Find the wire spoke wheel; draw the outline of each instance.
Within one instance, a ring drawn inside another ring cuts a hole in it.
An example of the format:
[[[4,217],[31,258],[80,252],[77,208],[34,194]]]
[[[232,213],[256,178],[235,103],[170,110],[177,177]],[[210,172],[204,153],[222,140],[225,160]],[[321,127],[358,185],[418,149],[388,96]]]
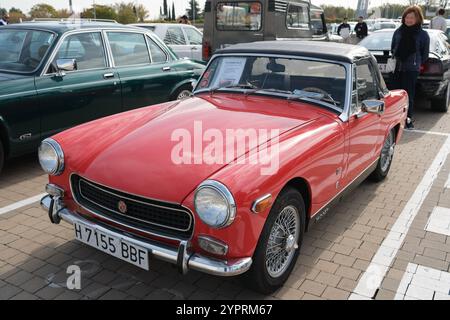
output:
[[[394,151],[395,146],[394,137],[391,131],[386,139],[381,152],[381,157],[380,161],[381,169],[384,173],[389,167],[391,163],[393,157]]]
[[[269,275],[274,278],[281,276],[289,266],[294,256],[296,248],[298,250],[298,242],[300,231],[300,222],[298,210],[294,206],[290,205],[282,209],[271,229],[266,249],[266,268]]]
[[[177,99],[177,100],[181,100],[187,98],[191,95],[191,91],[187,90],[183,90],[178,94]]]

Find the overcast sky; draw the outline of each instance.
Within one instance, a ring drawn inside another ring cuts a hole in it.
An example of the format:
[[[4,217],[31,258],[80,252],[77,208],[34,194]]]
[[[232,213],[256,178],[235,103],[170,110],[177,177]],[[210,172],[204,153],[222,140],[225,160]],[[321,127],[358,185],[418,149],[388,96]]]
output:
[[[14,6],[19,8],[23,11],[28,13],[31,7],[35,4],[44,2],[50,4],[58,9],[64,8],[68,8],[69,4],[69,0],[0,0],[0,7],[5,7],[8,9]],[[126,2],[131,2],[131,0],[73,0],[72,1],[75,11],[81,11],[83,8],[91,6],[94,1],[97,4],[112,4],[123,1]],[[134,0],[135,3],[145,4],[150,13],[150,17],[155,19],[159,14],[159,8],[162,4],[164,0]],[[312,0],[312,3],[317,5],[328,4],[347,6],[354,8],[356,8],[358,0]],[[168,0],[168,3],[171,7],[172,1],[175,3],[176,13],[177,15],[181,15],[185,10],[190,0]],[[370,0],[370,6],[377,6],[383,3],[394,3],[408,2],[405,0]],[[203,7],[205,0],[200,0],[199,2],[202,8]]]

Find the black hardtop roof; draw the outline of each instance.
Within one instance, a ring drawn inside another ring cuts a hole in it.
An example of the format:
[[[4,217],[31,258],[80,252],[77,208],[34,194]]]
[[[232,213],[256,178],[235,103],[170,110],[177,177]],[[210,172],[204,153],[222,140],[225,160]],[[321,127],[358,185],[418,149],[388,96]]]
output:
[[[217,51],[216,54],[243,53],[274,54],[299,56],[308,57],[352,63],[356,60],[363,57],[370,56],[369,51],[365,48],[360,46],[330,42],[320,41],[288,40],[278,40],[274,41],[263,41],[248,43],[236,44]]]

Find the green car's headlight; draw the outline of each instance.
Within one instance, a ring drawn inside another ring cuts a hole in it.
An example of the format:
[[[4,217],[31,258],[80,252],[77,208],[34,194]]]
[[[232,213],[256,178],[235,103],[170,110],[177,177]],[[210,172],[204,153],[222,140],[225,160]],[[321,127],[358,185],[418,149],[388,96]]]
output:
[[[213,180],[205,180],[196,190],[194,201],[195,209],[201,220],[206,224],[214,228],[222,228],[231,224],[234,220],[236,213],[236,205],[233,197],[230,191],[220,182]]]
[[[64,168],[64,154],[61,147],[55,140],[49,138],[42,141],[38,151],[39,161],[41,166],[46,173],[50,175],[59,175],[63,172]]]

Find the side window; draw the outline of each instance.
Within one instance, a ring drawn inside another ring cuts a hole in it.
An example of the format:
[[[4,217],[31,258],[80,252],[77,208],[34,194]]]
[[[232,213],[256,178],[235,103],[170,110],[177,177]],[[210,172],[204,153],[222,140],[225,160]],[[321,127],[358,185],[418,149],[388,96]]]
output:
[[[169,27],[167,30],[164,40],[165,43],[171,45],[186,45],[186,41],[182,30],[181,27]]]
[[[305,5],[289,4],[286,17],[286,24],[288,28],[303,29],[309,29],[309,18],[308,7]]]
[[[107,66],[105,52],[101,34],[97,32],[93,33],[83,33],[71,35],[64,39],[57,53],[53,62],[55,63],[57,59],[76,59],[78,68],[78,70],[85,70],[99,68],[104,68]]]
[[[149,44],[151,57],[152,59],[152,63],[159,63],[166,62],[167,58],[166,54],[151,38],[147,37],[148,42]]]
[[[192,45],[202,45],[202,36],[196,29],[192,28],[184,28],[187,38],[191,46]]]
[[[378,91],[377,86],[376,77],[372,71],[372,67],[367,60],[357,64],[356,70],[357,76],[357,83],[356,83],[358,94],[357,93],[358,99],[358,108],[360,108],[362,101],[372,99],[378,99]]]
[[[125,66],[143,64],[150,64],[150,58],[148,49],[146,41],[143,34],[124,32],[108,32],[108,38],[111,48],[113,58],[116,66]]]

